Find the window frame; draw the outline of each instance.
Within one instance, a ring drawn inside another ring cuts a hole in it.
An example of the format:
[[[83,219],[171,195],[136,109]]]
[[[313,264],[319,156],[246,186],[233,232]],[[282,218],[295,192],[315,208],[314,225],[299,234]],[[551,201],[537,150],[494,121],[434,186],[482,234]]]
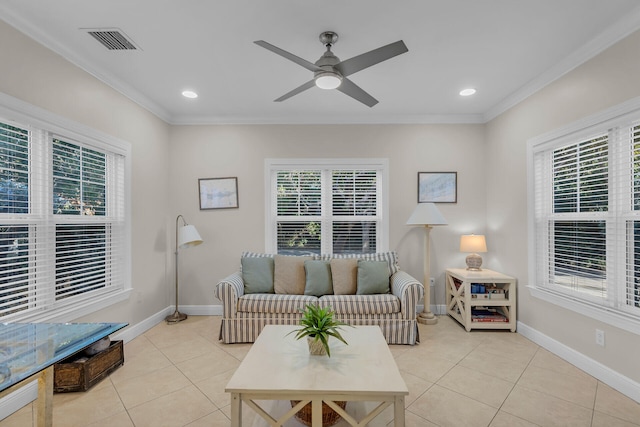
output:
[[[627,291],[627,276],[626,269],[629,257],[626,251],[630,236],[626,228],[627,221],[633,219],[640,222],[640,212],[634,212],[632,206],[625,210],[624,206],[629,205],[628,184],[623,184],[617,180],[627,181],[631,170],[625,171],[626,165],[624,138],[624,133],[640,123],[640,97],[584,118],[557,130],[527,140],[528,253],[529,272],[528,277],[529,283],[527,287],[534,297],[633,333],[640,335],[640,312],[632,307],[621,309],[602,304],[591,298],[585,298],[570,292],[564,292],[552,286],[545,286],[546,278],[542,277],[549,254],[549,248],[537,248],[536,243],[537,236],[536,219],[535,155],[545,151],[550,158],[554,149],[588,140],[606,133],[611,141],[609,147],[610,164],[622,155],[622,159],[618,163],[615,170],[610,170],[609,184],[610,212],[589,214],[592,219],[607,219],[607,234],[612,233],[626,238],[616,240],[616,236],[608,237],[607,252],[607,279],[611,294],[608,300],[619,300]],[[569,214],[566,218],[576,218],[574,214]],[[553,204],[548,198],[544,203]],[[536,258],[538,254],[542,254],[541,259]]]
[[[277,234],[276,225],[277,221],[276,204],[272,198],[275,193],[273,189],[275,184],[274,173],[281,170],[308,169],[332,170],[349,169],[374,169],[380,171],[380,212],[378,213],[380,230],[377,234],[376,252],[383,252],[388,251],[389,233],[389,186],[388,182],[389,172],[389,163],[387,158],[337,158],[333,159],[325,158],[301,158],[283,159],[267,158],[265,162],[265,242],[265,253],[277,253]],[[323,203],[327,202],[323,194]],[[324,254],[324,248],[319,251]]]
[[[131,268],[131,146],[128,142],[121,140],[5,94],[0,92],[0,116],[10,124],[28,128],[47,140],[46,154],[33,157],[29,159],[33,173],[41,175],[40,179],[46,175],[47,180],[52,178],[51,147],[52,139],[61,137],[68,141],[88,147],[122,156],[124,160],[123,188],[124,208],[123,216],[124,220],[122,256],[122,270],[123,282],[122,286],[93,294],[84,298],[72,298],[51,309],[7,316],[2,320],[26,322],[68,322],[128,299],[132,291]],[[61,224],[69,223],[65,221],[56,221],[52,212],[52,195],[47,195],[45,200],[34,206],[36,210],[29,215],[36,214],[40,216],[47,211],[52,221]],[[46,248],[34,246],[34,250],[40,253],[44,251],[55,258],[55,243],[50,242]],[[55,273],[50,288],[50,293],[55,294]],[[45,296],[48,300],[56,296]]]

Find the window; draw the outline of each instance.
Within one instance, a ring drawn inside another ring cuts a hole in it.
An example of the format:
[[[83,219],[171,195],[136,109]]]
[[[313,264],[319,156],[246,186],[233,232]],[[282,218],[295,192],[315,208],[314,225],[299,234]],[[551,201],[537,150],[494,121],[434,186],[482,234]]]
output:
[[[621,114],[619,109],[604,113],[552,135],[533,140],[529,143],[531,215],[533,234],[530,238],[533,269],[530,287],[534,295],[622,328],[636,331],[640,317],[640,111],[634,108]]]
[[[357,253],[373,253],[386,250],[388,238],[386,207],[386,192],[387,160],[352,160],[306,160],[286,159],[282,160],[267,160],[266,170],[268,187],[266,205],[267,214],[266,251],[283,254]]]
[[[125,213],[125,182],[128,148],[126,144],[100,136],[97,140],[92,134],[74,132],[73,125],[63,127],[54,125],[36,116],[49,114],[27,107],[32,115],[17,114],[0,105],[0,320],[5,321],[34,321],[50,319],[73,319],[123,298],[122,293],[129,288],[128,265],[127,219]],[[19,116],[17,122],[8,116]]]

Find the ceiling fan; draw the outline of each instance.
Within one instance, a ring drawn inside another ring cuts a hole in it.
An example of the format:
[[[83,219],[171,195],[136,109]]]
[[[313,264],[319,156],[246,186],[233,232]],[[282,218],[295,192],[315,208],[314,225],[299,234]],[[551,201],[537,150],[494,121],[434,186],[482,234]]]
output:
[[[370,107],[374,106],[378,101],[346,77],[359,71],[408,51],[408,49],[402,40],[381,47],[343,61],[333,54],[331,47],[338,41],[338,34],[331,31],[325,31],[318,36],[322,44],[326,46],[327,50],[316,62],[312,63],[262,40],[256,41],[254,43],[279,55],[313,72],[314,78],[275,100],[275,102],[281,102],[314,86],[324,89],[336,89],[345,94]]]

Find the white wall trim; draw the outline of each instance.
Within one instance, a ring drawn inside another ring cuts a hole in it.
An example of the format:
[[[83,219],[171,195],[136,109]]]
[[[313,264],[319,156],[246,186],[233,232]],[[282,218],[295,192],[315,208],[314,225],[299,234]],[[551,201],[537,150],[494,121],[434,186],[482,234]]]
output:
[[[521,322],[517,322],[517,329],[518,333],[587,373],[618,391],[624,394],[635,401],[640,402],[640,384],[621,374],[602,364],[532,328]]]
[[[181,305],[178,310],[188,315],[201,316],[210,316],[217,315],[222,316],[223,312],[223,305]],[[170,315],[176,309],[172,306]]]

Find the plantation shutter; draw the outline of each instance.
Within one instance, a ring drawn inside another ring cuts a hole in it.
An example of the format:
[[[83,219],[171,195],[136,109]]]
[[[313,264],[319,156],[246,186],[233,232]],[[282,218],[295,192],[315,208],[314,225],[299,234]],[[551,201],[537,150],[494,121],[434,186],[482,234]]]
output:
[[[607,285],[607,227],[606,214],[608,210],[608,135],[603,135],[596,138],[553,150],[553,205],[551,233],[553,243],[552,247],[551,280],[556,284],[606,299]]]
[[[123,273],[121,268],[124,248],[118,242],[124,241],[123,190],[124,161],[122,156],[107,153],[56,138],[53,142],[53,213],[55,217],[55,299],[59,300],[117,286],[123,282]]]
[[[125,193],[125,158],[123,154],[54,137],[46,131],[0,121],[0,318],[14,319],[41,314],[124,288],[126,278]]]
[[[640,308],[640,125],[632,126],[631,133],[631,152],[629,156],[631,164],[629,171],[631,175],[631,189],[630,193],[631,203],[631,212],[626,222],[626,234],[629,238],[630,244],[624,245],[627,249],[625,266],[626,288],[625,298],[627,305],[631,307]]]
[[[379,182],[377,170],[334,170],[332,174],[333,238],[333,244],[332,253],[366,253],[375,250],[377,238],[377,230],[379,206],[378,202]]]
[[[277,196],[276,202],[277,228],[277,253],[294,254],[320,253],[321,248],[322,220],[322,172],[318,170],[287,170],[277,172],[276,176]]]
[[[298,255],[308,255],[326,253],[372,253],[381,249],[381,225],[383,221],[382,206],[382,165],[373,168],[369,163],[365,168],[357,164],[341,165],[339,161],[334,164],[297,164],[293,162],[285,165],[279,164],[270,169],[271,195],[267,208],[269,213],[268,228],[273,227],[273,233],[267,236],[268,243],[272,238],[274,250],[281,254]]]
[[[30,245],[29,232],[30,228],[29,223],[16,218],[18,215],[23,217],[29,214],[29,133],[27,129],[0,123],[0,316],[25,310],[35,297],[34,289],[30,285],[30,277],[34,274],[34,269],[29,257],[29,249]]]

